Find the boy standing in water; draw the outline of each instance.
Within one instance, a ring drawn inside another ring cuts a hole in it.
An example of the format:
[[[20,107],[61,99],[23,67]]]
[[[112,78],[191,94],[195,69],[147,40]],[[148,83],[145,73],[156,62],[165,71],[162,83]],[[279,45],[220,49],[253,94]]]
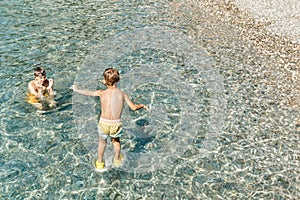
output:
[[[111,137],[114,149],[114,166],[119,167],[122,161],[122,155],[120,154],[121,146],[120,142],[120,138],[122,134],[122,125],[121,116],[125,101],[132,110],[138,110],[142,108],[149,109],[143,104],[136,104],[131,101],[127,94],[126,94],[117,88],[117,84],[120,80],[119,73],[116,69],[112,68],[107,68],[103,74],[104,78],[103,82],[107,88],[106,90],[99,90],[95,91],[81,90],[75,85],[72,86],[73,91],[86,96],[99,96],[101,104],[101,113],[99,122],[98,126],[99,130],[98,158],[95,163],[96,169],[98,171],[103,171],[105,166],[103,156],[107,142],[108,135]]]
[[[38,108],[42,109],[43,105],[42,106],[43,102],[49,103],[49,106],[52,107],[56,106],[56,102],[54,99],[54,93],[53,86],[54,82],[53,79],[46,79],[46,71],[42,68],[38,67],[34,69],[34,80],[30,81],[28,85],[29,94],[27,94],[27,102],[31,104],[32,104]]]

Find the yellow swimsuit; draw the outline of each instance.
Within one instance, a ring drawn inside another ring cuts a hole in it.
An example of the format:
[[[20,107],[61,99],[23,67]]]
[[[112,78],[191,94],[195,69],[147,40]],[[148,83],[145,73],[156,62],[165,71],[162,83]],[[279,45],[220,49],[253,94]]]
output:
[[[31,104],[35,104],[40,103],[40,100],[34,95],[30,93],[29,93],[25,96],[27,96],[26,99],[27,102]]]
[[[98,125],[100,130],[99,131],[99,136],[100,136],[104,139],[105,139],[109,136],[113,138],[116,138],[121,137],[122,133],[122,123],[120,119],[118,120],[109,120],[101,118],[100,117],[99,123]]]
[[[38,97],[33,94],[29,93],[27,93],[26,96],[26,102],[31,103],[29,104],[34,104],[41,103],[41,101]],[[43,95],[46,97],[49,97],[49,94],[45,91]]]

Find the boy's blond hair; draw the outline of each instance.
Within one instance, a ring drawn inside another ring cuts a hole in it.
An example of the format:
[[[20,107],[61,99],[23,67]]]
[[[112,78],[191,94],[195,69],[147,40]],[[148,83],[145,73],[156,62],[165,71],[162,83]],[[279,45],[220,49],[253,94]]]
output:
[[[109,86],[113,86],[114,84],[120,80],[119,74],[118,70],[117,70],[113,68],[107,68],[104,72],[103,74],[105,82],[105,84]]]

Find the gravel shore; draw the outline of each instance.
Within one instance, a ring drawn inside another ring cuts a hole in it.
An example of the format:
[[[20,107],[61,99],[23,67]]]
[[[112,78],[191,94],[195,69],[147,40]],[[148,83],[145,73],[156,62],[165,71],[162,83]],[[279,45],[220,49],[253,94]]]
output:
[[[290,106],[296,107],[300,104],[298,96],[300,91],[299,84],[299,79],[300,25],[300,15],[299,13],[300,1],[296,0],[286,0],[282,1],[270,0],[255,0],[251,1],[243,0],[213,0],[191,1],[187,1],[174,2],[171,10],[173,21],[179,22],[179,26],[183,26],[195,36],[195,39],[201,41],[201,44],[213,55],[223,62],[225,58],[230,58],[231,66],[235,66],[233,62],[234,59],[244,60],[248,63],[258,61],[257,57],[262,61],[262,65],[266,66],[268,70],[272,70],[285,75],[284,79],[291,81],[284,89],[290,88],[293,97],[289,101]],[[247,50],[250,55],[242,55],[241,48],[245,53]],[[280,84],[277,79],[276,85]]]
[[[288,37],[295,41],[300,42],[300,0],[281,0],[283,1],[275,0],[250,0],[252,1],[244,0],[233,0],[237,7],[241,9],[242,11],[247,12],[258,22],[262,22],[266,24],[266,29],[272,33]]]

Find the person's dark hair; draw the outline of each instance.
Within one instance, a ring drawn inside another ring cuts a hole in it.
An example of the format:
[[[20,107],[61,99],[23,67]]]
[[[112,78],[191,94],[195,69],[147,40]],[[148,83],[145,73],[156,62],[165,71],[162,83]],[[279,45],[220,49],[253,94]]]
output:
[[[46,71],[42,68],[40,67],[36,67],[34,70],[34,77],[45,76],[46,76]]]
[[[113,68],[108,68],[106,69],[105,70],[103,74],[104,78],[104,79],[106,83],[106,85],[111,86],[112,86],[117,82],[120,80],[119,74],[118,70],[117,70]]]

